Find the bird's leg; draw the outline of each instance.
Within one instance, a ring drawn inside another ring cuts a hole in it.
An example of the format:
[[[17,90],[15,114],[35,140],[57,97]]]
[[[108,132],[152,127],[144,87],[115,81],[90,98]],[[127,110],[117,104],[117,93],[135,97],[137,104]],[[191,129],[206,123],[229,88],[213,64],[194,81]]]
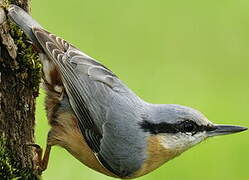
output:
[[[31,146],[35,148],[35,152],[37,155],[37,159],[36,159],[38,166],[34,168],[38,171],[39,175],[40,174],[45,170],[47,169],[48,161],[49,161],[49,157],[51,149],[51,145],[47,144],[44,155],[42,157],[43,152],[42,148],[37,144],[28,144],[26,145]]]
[[[41,171],[42,171],[46,170],[48,165],[51,148],[51,147],[52,146],[47,144],[44,155],[43,156],[41,163],[42,163],[41,166]]]

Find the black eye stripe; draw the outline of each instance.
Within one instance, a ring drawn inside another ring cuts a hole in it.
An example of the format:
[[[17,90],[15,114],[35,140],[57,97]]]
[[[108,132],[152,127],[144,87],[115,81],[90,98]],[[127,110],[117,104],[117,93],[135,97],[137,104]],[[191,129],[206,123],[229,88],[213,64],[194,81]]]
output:
[[[168,133],[172,133],[172,134],[181,132],[184,133],[188,133],[196,134],[197,132],[210,131],[214,130],[215,128],[211,126],[198,125],[194,122],[190,120],[186,120],[181,122],[173,124],[163,122],[161,123],[156,124],[148,121],[144,121],[140,123],[141,128],[146,132],[150,132],[151,134]]]

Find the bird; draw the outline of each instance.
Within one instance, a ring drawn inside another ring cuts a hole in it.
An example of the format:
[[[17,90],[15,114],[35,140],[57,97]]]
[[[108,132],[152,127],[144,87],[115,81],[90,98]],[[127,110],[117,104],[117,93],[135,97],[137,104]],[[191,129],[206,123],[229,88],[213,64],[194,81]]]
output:
[[[47,31],[27,13],[21,8],[15,5],[11,5],[8,9],[8,17],[23,30],[39,53],[43,75],[43,85],[46,93],[45,102],[45,107],[47,114],[47,118],[51,127],[47,137],[47,145],[44,153],[40,153],[39,167],[41,172],[47,169],[50,154],[52,146],[58,145],[64,148],[77,159],[88,167],[108,176],[124,179],[133,179],[148,174],[170,160],[178,156],[190,148],[210,137],[235,133],[247,130],[245,127],[230,125],[221,125],[213,123],[204,115],[198,110],[185,106],[174,104],[155,104],[147,102],[134,93],[117,75],[98,61],[89,56],[67,41]]]

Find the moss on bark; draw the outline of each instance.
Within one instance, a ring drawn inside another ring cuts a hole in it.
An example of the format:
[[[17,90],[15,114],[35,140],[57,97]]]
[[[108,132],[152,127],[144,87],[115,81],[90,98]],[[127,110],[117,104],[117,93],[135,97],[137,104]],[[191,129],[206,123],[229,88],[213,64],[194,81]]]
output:
[[[18,179],[33,180],[37,179],[37,180],[41,178],[35,173],[34,173],[32,169],[28,168],[22,168],[20,164],[20,163],[17,162],[13,156],[12,158],[12,154],[7,147],[6,140],[5,138],[1,137],[0,138],[0,174],[1,180],[7,180],[12,179],[10,180]]]
[[[34,143],[35,107],[35,97],[37,97],[39,92],[39,85],[41,77],[41,65],[38,58],[38,54],[33,47],[24,33],[15,24],[11,23],[6,19],[0,26],[0,96],[0,179],[3,180],[19,179],[30,180],[34,180],[39,179],[38,173],[35,170],[37,165],[36,162],[36,155],[32,148],[28,147],[27,144]],[[28,4],[28,0],[0,0],[0,8],[6,8],[10,4],[15,4],[27,10],[29,9]],[[17,51],[10,55],[15,50],[17,46]]]

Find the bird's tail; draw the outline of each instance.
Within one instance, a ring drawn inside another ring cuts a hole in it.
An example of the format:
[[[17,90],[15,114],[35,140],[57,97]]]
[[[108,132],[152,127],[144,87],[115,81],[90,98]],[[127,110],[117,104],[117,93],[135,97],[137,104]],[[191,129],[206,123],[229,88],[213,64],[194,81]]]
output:
[[[40,24],[33,19],[30,15],[21,8],[15,5],[11,5],[8,9],[8,16],[11,20],[12,21],[19,26],[30,39],[34,44],[36,46],[39,48],[41,48],[40,43],[39,45],[38,41],[33,33],[33,28],[42,28]]]

